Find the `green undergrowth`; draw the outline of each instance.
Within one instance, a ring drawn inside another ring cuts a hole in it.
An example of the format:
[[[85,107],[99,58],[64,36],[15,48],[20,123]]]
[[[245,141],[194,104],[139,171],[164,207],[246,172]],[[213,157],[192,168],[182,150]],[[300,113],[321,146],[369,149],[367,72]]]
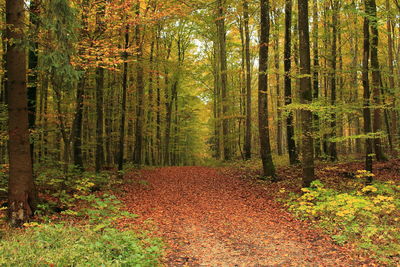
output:
[[[290,210],[301,218],[312,220],[332,236],[333,239],[339,244],[350,243],[355,244],[358,248],[367,252],[381,262],[387,264],[400,264],[400,185],[392,181],[386,182],[381,182],[377,181],[370,185],[365,185],[365,176],[371,175],[364,171],[359,171],[356,179],[349,181],[347,187],[343,187],[339,190],[336,188],[328,188],[325,184],[318,180],[313,182],[311,188],[302,188],[303,194],[290,193],[286,203]],[[283,189],[281,193],[285,193]]]
[[[41,224],[37,222],[25,223],[23,229],[17,230],[5,231],[0,238],[0,266],[158,266],[164,250],[164,245],[160,239],[152,237],[150,233],[146,231],[123,229],[123,225],[117,223],[124,219],[131,219],[132,223],[137,216],[123,210],[121,203],[115,196],[106,194],[99,196],[91,194],[79,197],[83,206],[80,210],[71,209],[62,212],[62,218],[55,223],[50,220],[42,220]]]
[[[137,216],[124,210],[122,204],[113,194],[107,193],[115,190],[123,181],[116,172],[106,171],[97,174],[89,171],[82,172],[72,166],[66,171],[50,164],[46,166],[36,166],[36,183],[40,198],[35,214],[34,221],[24,224],[22,229],[10,229],[6,227],[5,216],[7,207],[3,206],[0,211],[1,219],[0,226],[0,266],[158,266],[164,253],[164,245],[160,239],[153,237],[152,233],[147,230],[141,230],[136,226],[132,227]],[[7,192],[6,181],[8,174],[8,165],[0,167],[0,191]]]
[[[8,235],[0,241],[0,265],[3,266],[157,266],[161,251],[160,244],[157,240],[151,239],[130,231],[122,231],[112,228],[107,228],[102,231],[96,231],[89,227],[80,227],[68,225],[57,224],[53,225],[39,225],[28,229],[21,233]]]

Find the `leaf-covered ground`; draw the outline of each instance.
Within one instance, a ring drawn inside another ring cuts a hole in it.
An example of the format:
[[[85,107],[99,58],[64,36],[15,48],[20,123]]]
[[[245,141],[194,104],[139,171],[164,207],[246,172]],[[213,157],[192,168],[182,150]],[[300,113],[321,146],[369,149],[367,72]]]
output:
[[[306,224],[293,218],[276,200],[275,196],[265,190],[265,185],[233,175],[224,174],[216,169],[204,167],[170,167],[140,171],[140,173],[132,173],[127,176],[127,182],[123,187],[124,192],[121,197],[129,211],[139,215],[139,220],[149,227],[156,227],[158,234],[166,241],[169,246],[165,261],[166,266],[273,266],[277,265],[292,266],[309,265],[340,266],[356,266],[373,264],[370,260],[356,255],[350,248],[336,246],[330,238]],[[132,223],[126,219],[125,224]]]

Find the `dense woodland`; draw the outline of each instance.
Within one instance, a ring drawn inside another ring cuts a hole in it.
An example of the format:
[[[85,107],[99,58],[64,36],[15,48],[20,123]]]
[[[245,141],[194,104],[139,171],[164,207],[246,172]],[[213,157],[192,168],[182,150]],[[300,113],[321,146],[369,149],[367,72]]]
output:
[[[213,158],[226,161],[261,157],[263,164],[262,176],[278,180],[273,161],[287,158],[290,164],[303,163],[303,185],[308,186],[314,179],[314,160],[336,161],[365,158],[365,169],[373,172],[373,161],[383,161],[397,156],[399,147],[398,112],[400,73],[400,6],[398,0],[297,0],[259,1],[237,0],[196,1],[162,0],[56,0],[4,1],[0,2],[1,18],[1,125],[0,162],[9,165],[9,214],[13,222],[24,221],[33,213],[35,196],[33,166],[54,164],[67,173],[73,165],[76,170],[122,169],[128,165],[200,165]]]

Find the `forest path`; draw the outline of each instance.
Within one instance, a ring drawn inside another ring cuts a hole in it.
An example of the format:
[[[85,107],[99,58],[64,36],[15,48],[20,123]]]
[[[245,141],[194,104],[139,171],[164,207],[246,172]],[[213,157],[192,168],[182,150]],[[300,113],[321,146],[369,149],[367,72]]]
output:
[[[124,187],[125,194],[122,199],[129,210],[133,213],[140,215],[139,221],[144,222],[154,221],[159,233],[170,247],[165,263],[166,266],[307,266],[323,265],[328,266],[358,266],[363,264],[351,256],[350,252],[333,244],[327,237],[311,229],[307,225],[296,220],[286,212],[280,206],[271,196],[267,196],[265,191],[261,186],[239,178],[232,177],[222,174],[216,169],[204,167],[168,167],[149,170],[143,170],[138,174],[132,173],[127,176],[128,182]]]

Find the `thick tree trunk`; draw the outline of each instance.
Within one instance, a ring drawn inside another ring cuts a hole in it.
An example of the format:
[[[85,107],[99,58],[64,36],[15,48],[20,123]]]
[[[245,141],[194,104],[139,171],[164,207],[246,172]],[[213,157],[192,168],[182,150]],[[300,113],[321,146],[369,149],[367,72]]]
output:
[[[262,177],[269,177],[275,182],[277,179],[275,171],[275,167],[273,163],[270,142],[269,130],[268,113],[268,63],[269,44],[270,26],[269,4],[269,0],[261,0],[260,3],[261,14],[260,29],[259,65],[258,104],[259,134],[260,142],[260,151],[263,167]]]
[[[370,48],[371,58],[372,86],[374,105],[379,106],[382,102],[381,98],[380,77],[380,69],[378,57],[378,43],[379,41],[376,8],[376,4],[375,0],[366,0],[366,11],[368,16],[370,20],[371,36],[371,44]],[[374,107],[373,125],[373,129],[374,133],[382,131],[382,109],[378,107]],[[383,161],[387,160],[387,159],[383,151],[382,143],[382,139],[378,137],[374,139],[374,146],[376,158],[379,161]]]
[[[7,44],[6,60],[7,82],[6,86],[8,98],[9,125],[9,161],[10,167],[9,171],[8,200],[9,207],[8,212],[10,223],[14,226],[18,226],[27,221],[33,215],[35,198],[35,191],[33,179],[32,162],[30,147],[29,136],[28,108],[27,97],[27,77],[26,53],[24,47],[20,46],[19,41],[22,41],[25,24],[24,17],[25,19],[24,0],[6,0],[6,22],[8,26],[6,32],[7,40],[13,41]]]
[[[310,48],[309,33],[308,10],[308,0],[298,0],[298,13],[299,41],[300,65],[300,100],[302,104],[307,105],[311,104],[312,100],[311,74],[310,65]],[[314,158],[313,133],[312,121],[313,117],[312,112],[304,107],[301,111],[302,133],[302,142],[301,147],[303,170],[303,186],[309,187],[312,181],[315,180],[314,169]]]
[[[285,34],[284,57],[284,62],[285,82],[284,80],[285,88],[285,105],[290,105],[292,102],[292,95],[291,66],[291,62],[292,58],[291,51],[291,38],[292,16],[292,0],[285,0]],[[286,134],[289,157],[289,160],[291,165],[299,163],[298,155],[294,138],[293,112],[290,111],[287,117],[286,122]]]

